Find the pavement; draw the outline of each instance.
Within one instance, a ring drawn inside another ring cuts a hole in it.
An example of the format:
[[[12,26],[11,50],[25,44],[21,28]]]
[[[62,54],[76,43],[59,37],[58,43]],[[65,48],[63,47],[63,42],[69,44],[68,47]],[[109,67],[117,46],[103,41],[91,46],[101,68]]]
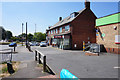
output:
[[[41,78],[41,77],[45,78],[46,77],[52,78],[56,77],[52,75],[45,72],[44,73],[42,67],[38,67],[37,64],[37,63],[34,59],[34,55],[36,55],[32,52],[29,52],[27,48],[24,47],[26,46],[19,46],[15,49],[17,50],[15,52],[17,53],[13,53],[12,56],[13,56],[12,61],[19,61],[20,63],[18,71],[10,76],[4,79],[6,80],[9,79],[7,80],[12,79],[14,78],[15,80],[15,78],[23,80],[25,77],[25,80],[26,80],[26,78],[30,79],[30,78],[34,79],[32,78]],[[4,45],[2,49],[10,48],[7,46],[7,45]]]
[[[120,55],[109,53],[101,53],[100,56],[86,56],[84,52],[79,50],[78,51],[74,50],[63,50],[55,48],[49,47],[38,47],[40,46],[36,47],[37,46],[33,47],[32,48],[33,52],[36,49],[43,53],[45,56],[46,54],[47,63],[52,69],[56,74],[57,75],[59,76],[60,72],[63,68],[69,70],[71,73],[79,78],[118,78],[118,68],[114,68],[117,67],[118,67],[118,63],[119,59],[118,56]]]

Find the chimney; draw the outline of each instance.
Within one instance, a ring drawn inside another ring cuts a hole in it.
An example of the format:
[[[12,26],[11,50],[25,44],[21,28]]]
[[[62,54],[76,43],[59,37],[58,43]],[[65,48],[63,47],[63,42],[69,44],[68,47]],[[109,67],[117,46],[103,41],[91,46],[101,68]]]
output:
[[[89,0],[85,0],[85,8],[90,9],[90,1]]]
[[[59,17],[59,21],[63,20],[62,19],[62,17]]]
[[[47,28],[50,29],[52,27],[50,26]]]

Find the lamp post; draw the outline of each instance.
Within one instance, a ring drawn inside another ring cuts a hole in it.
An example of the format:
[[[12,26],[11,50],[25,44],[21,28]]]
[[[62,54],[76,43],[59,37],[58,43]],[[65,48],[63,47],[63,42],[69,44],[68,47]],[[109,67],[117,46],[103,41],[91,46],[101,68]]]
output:
[[[22,22],[22,47],[23,45],[23,26],[24,24]]]
[[[27,21],[26,24],[26,49],[28,47],[27,40]]]

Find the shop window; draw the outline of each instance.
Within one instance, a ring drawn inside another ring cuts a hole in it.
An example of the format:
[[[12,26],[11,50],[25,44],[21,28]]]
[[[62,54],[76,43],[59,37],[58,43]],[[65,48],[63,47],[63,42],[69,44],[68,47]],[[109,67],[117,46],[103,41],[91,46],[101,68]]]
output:
[[[68,24],[66,27],[65,25],[65,32],[70,30],[70,28]]]
[[[60,29],[60,33],[62,33],[62,26]]]
[[[64,39],[64,45],[69,45],[69,39]]]
[[[57,44],[57,39],[53,39],[52,44]]]

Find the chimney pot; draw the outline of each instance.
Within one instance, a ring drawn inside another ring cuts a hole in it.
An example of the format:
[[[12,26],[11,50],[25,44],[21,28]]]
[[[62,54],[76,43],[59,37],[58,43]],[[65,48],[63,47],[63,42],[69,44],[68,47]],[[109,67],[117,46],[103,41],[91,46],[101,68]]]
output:
[[[63,20],[62,19],[62,17],[59,17],[59,21]]]

